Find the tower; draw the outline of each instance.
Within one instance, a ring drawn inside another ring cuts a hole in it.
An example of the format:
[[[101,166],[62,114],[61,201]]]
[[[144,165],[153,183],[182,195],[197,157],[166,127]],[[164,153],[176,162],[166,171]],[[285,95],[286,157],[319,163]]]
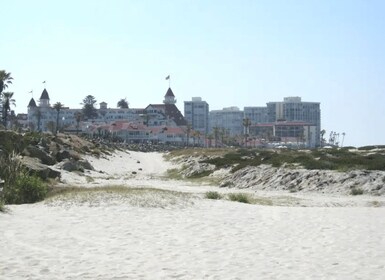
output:
[[[47,91],[44,87],[44,89],[41,95],[39,102],[39,107],[50,107],[50,102],[49,104],[50,99]]]
[[[165,96],[163,97],[165,98],[163,102],[165,104],[175,104],[176,102],[175,96],[174,95],[171,89],[172,88],[168,88],[168,89]]]

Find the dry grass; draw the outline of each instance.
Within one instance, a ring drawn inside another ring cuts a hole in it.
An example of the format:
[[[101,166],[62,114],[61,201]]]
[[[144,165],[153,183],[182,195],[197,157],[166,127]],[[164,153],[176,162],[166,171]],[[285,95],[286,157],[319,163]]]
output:
[[[197,156],[205,156],[212,157],[210,156],[220,157],[225,155],[233,150],[232,148],[209,148],[211,149],[203,148],[190,148],[186,149],[180,149],[171,151],[163,156],[167,160],[171,160],[174,158],[178,157]]]
[[[93,207],[104,206],[127,205],[136,207],[157,208],[182,208],[194,204],[193,202],[194,196],[188,193],[164,190],[153,188],[132,188],[121,186],[110,186],[108,187],[96,187],[90,188],[68,187],[57,187],[52,189],[49,194],[49,198],[44,202],[48,205],[53,206],[62,206],[66,207],[77,206],[86,206]]]
[[[181,180],[190,182],[196,184],[204,185],[217,186],[221,183],[221,178],[214,177],[210,176],[206,176],[206,174],[200,174],[203,176],[183,177],[182,173],[185,167],[179,168],[181,169],[175,168],[167,170],[167,172],[165,176],[166,179],[171,180]],[[207,173],[212,173],[211,171]]]

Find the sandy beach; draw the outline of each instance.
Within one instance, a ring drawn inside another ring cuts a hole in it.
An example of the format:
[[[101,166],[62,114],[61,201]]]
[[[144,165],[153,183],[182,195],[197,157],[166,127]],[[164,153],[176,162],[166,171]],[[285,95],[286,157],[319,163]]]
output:
[[[385,207],[373,207],[383,203],[383,198],[362,196],[356,197],[332,197],[307,194],[258,194],[265,197],[269,195],[277,200],[283,197],[296,202],[281,206],[252,205],[229,201],[205,199],[203,194],[210,189],[220,192],[235,192],[231,190],[190,182],[169,180],[163,174],[174,165],[165,161],[161,153],[118,152],[111,156],[99,159],[87,157],[96,170],[80,175],[63,172],[61,185],[94,187],[110,185],[116,185],[134,188],[157,188],[163,192],[151,191],[127,197],[108,193],[94,196],[91,202],[77,197],[70,199],[51,199],[31,205],[10,205],[8,213],[0,214],[0,279],[383,279],[385,268]]]

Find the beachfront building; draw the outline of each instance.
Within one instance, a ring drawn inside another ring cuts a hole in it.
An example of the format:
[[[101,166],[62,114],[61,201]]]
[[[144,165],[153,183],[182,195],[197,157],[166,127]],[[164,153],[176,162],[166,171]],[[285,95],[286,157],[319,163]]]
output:
[[[184,145],[186,140],[186,133],[183,128],[176,126],[153,126],[151,127],[141,123],[122,121],[118,121],[102,125],[91,125],[89,129],[85,133],[93,138],[96,137],[114,140],[127,143],[153,143],[160,144],[158,143],[177,145]]]
[[[316,143],[315,135],[316,127],[309,123],[304,122],[276,121],[277,122],[265,123],[260,123],[251,125],[249,129],[250,133],[250,138],[260,145],[269,144],[276,146],[282,146],[294,148],[305,147],[314,147]]]
[[[187,122],[176,105],[176,99],[170,87],[164,97],[163,104],[149,104],[145,109],[132,109],[132,116],[124,120],[114,120],[110,122],[108,116],[105,123],[89,123],[84,132],[91,137],[98,137],[122,141],[129,143],[161,143],[177,145],[186,145],[188,137]],[[105,109],[105,103],[100,106]],[[190,138],[188,142],[193,142]]]
[[[237,107],[228,107],[221,110],[214,110],[210,111],[209,116],[209,129],[210,133],[214,133],[214,130],[218,129],[226,131],[226,134],[231,137],[239,135],[243,135],[243,126],[244,112]]]
[[[98,136],[110,138],[114,137],[127,142],[141,142],[152,141],[174,143],[183,143],[188,138],[187,123],[184,117],[175,104],[176,104],[176,99],[170,87],[165,94],[163,104],[151,104],[144,108],[137,109],[125,108],[108,108],[107,102],[101,102],[96,110],[97,116],[91,119],[86,119],[82,114],[82,109],[72,109],[65,107],[60,110],[59,117],[59,131],[85,133],[94,136]],[[57,117],[57,111],[51,106],[48,91],[44,89],[38,103],[32,98],[28,105],[27,123],[29,129],[33,130],[54,132],[56,129]]]
[[[53,131],[56,129],[57,117],[57,111],[51,106],[48,91],[44,89],[37,103],[32,97],[28,105],[27,127],[32,130],[43,131]],[[139,119],[136,109],[122,108],[108,108],[107,103],[102,101],[98,110],[97,108],[97,116],[92,119],[85,119],[83,115],[81,118],[82,126],[91,123],[106,123],[121,120],[132,120]],[[69,131],[74,130],[76,126],[79,126],[76,114],[82,114],[82,109],[71,109],[68,107],[63,107],[59,113],[59,130],[65,130]]]
[[[268,111],[266,105],[265,107],[261,106],[258,107],[256,106],[252,107],[244,107],[244,117],[250,120],[251,124],[266,123],[268,122]]]
[[[199,131],[200,135],[207,135],[209,131],[209,104],[205,101],[203,101],[201,97],[193,97],[191,101],[184,101],[184,116],[187,122],[191,127],[191,129],[195,131]]]
[[[151,127],[156,126],[172,126],[187,127],[187,122],[182,114],[175,104],[176,104],[176,100],[174,94],[170,87],[165,94],[163,104],[149,104],[143,111],[142,117],[146,125]]]
[[[33,130],[42,131],[47,131],[51,123],[56,123],[56,113],[54,116],[54,109],[50,105],[50,100],[49,95],[45,87],[39,99],[39,103],[38,106],[32,97],[28,105],[28,127]]]
[[[269,123],[282,122],[286,121],[289,122],[302,122],[308,124],[308,127],[315,127],[308,130],[309,135],[307,135],[309,147],[316,147],[320,146],[320,135],[321,125],[320,106],[320,102],[302,102],[300,97],[287,97],[281,102],[267,102],[267,114]]]

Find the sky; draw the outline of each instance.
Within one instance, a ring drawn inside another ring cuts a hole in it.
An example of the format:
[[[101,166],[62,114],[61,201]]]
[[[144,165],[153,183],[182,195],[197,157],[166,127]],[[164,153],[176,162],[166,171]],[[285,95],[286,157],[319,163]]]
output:
[[[131,108],[143,108],[150,104],[161,104],[170,82],[164,77],[171,75],[170,85],[177,99],[177,106],[183,114],[184,101],[190,101],[192,97],[201,97],[214,110],[235,106],[242,110],[246,106],[266,106],[266,102],[283,101],[284,97],[299,96],[305,102],[321,102],[321,128],[326,130],[326,135],[333,131],[345,135],[343,146],[359,146],[385,144],[385,16],[385,1],[365,0],[256,0],[252,1],[202,0],[164,0],[160,1],[132,0],[69,0],[63,1],[23,0],[1,1],[0,54],[0,69],[11,73],[14,81],[7,91],[14,92],[16,113],[26,113],[28,103],[32,96],[37,100],[46,86],[52,104],[59,102],[72,108],[81,108],[82,100],[88,95],[94,96],[98,103],[107,102],[109,108],[116,108],[118,100],[126,98]]]

